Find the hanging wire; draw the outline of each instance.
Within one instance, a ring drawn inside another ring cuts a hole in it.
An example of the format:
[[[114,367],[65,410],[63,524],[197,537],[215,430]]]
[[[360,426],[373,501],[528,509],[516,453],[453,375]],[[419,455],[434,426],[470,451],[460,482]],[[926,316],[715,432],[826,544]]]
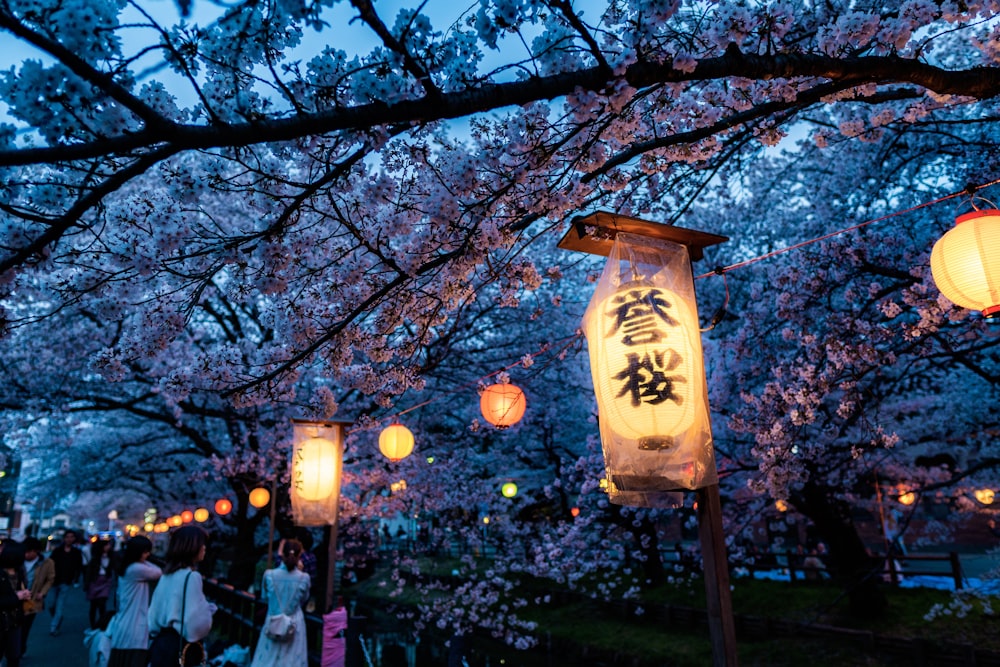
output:
[[[1000,178],[977,186],[971,184],[962,190],[917,205],[856,224],[833,232],[772,251],[756,257],[726,266],[717,266],[711,271],[695,276],[695,281],[715,275],[719,275],[723,278],[725,293],[723,304],[715,311],[707,328],[699,329],[702,333],[712,330],[722,321],[726,314],[730,298],[727,276],[728,272],[822,241],[889,219],[948,201],[963,196],[969,197],[968,203],[977,211],[976,200],[982,201],[996,208],[992,201],[977,194],[979,190],[1000,184]],[[437,394],[432,398],[377,420],[373,426],[379,426],[387,419],[398,422],[400,416],[431,404],[443,398],[463,392],[491,378],[523,364],[524,360],[523,355],[520,359],[498,370],[458,386],[453,390]],[[555,344],[561,344],[556,355],[557,359],[583,336],[579,331],[571,335],[558,340]],[[552,347],[554,343],[546,343],[532,357],[547,353]],[[369,426],[349,430],[348,434],[373,427]]]
[[[979,199],[989,202],[985,198],[972,194],[977,190],[989,187],[1000,183],[1000,178],[978,186],[969,186],[964,189],[912,207],[891,213],[842,229],[808,240],[784,247],[747,260],[723,267],[719,267],[709,272],[696,276],[696,280],[731,271],[740,268],[822,241],[832,238],[844,233],[858,230],[869,225],[925,208],[959,197],[968,196],[972,199]]]

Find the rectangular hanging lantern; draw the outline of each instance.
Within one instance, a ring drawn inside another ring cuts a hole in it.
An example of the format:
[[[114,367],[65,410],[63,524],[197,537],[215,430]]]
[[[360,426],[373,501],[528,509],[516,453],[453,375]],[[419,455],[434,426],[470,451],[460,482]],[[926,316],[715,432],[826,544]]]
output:
[[[336,525],[342,472],[344,422],[315,422],[293,419],[293,446],[291,467],[290,494],[294,524],[300,526],[313,526]]]
[[[597,401],[610,500],[618,504],[649,507],[671,507],[680,505],[682,489],[692,490],[717,483],[701,340],[688,247],[668,240],[621,232],[615,234],[604,270],[583,319]]]

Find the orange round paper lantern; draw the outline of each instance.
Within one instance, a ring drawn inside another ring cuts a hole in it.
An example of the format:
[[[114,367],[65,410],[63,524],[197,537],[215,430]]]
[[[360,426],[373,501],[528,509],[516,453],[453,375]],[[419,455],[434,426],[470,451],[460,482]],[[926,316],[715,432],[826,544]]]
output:
[[[232,509],[232,502],[225,498],[223,498],[216,501],[214,508],[217,515],[224,516],[230,513]]]
[[[270,500],[270,493],[265,487],[257,487],[250,492],[249,497],[249,501],[252,506],[259,509],[265,507]]]
[[[193,512],[189,510],[186,510],[181,513],[180,518],[181,516],[182,523],[191,523],[194,518]]]
[[[974,490],[974,495],[978,502],[984,505],[991,505],[995,499],[995,492],[991,489],[986,488],[982,489]]]
[[[988,318],[1000,317],[1000,263],[996,260],[1000,252],[1000,210],[987,209],[970,212],[957,217],[955,226],[936,242],[933,247],[930,261],[933,279],[942,294],[958,306],[972,310],[979,310]]]
[[[182,525],[183,521],[180,515],[173,515],[167,519],[167,525],[171,527],[177,527]]]
[[[379,434],[379,448],[381,453],[393,462],[397,462],[410,455],[414,448],[414,437],[411,431],[403,425],[398,423],[392,423]]]
[[[515,385],[508,383],[496,383],[486,388],[481,395],[480,405],[483,416],[486,421],[492,424],[498,429],[506,429],[521,420],[525,412],[526,406],[526,400],[523,391]]]
[[[210,515],[208,509],[204,508],[199,508],[194,511],[193,517],[195,521],[200,522],[198,523],[207,521]]]

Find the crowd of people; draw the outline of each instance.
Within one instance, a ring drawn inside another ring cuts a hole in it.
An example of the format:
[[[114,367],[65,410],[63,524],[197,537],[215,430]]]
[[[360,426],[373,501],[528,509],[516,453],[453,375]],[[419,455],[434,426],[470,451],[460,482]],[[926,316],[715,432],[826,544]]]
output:
[[[31,536],[20,542],[9,540],[0,543],[0,652],[8,667],[18,667],[28,648],[28,639],[36,619],[45,610],[48,614],[50,636],[59,636],[72,589],[82,585],[88,604],[89,637],[104,643],[90,654],[100,656],[99,667],[173,667],[203,664],[204,641],[211,631],[215,605],[207,601],[198,567],[205,557],[208,535],[200,526],[187,525],[172,532],[162,568],[149,561],[154,545],[145,535],[132,536],[119,551],[111,539],[95,539],[85,553],[74,530],[66,530],[60,543],[47,554],[41,541]],[[267,604],[267,617],[283,615],[293,627],[286,636],[272,636],[265,627],[254,651],[252,667],[305,667],[308,663],[304,610],[310,598],[311,570],[315,571],[315,558],[298,539],[281,541],[277,566],[262,574],[262,598]]]

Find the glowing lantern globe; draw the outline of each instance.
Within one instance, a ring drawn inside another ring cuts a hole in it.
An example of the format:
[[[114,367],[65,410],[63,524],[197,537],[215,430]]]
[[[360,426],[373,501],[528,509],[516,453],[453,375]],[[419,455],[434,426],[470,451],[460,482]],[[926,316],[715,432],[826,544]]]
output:
[[[252,506],[259,509],[265,507],[270,500],[270,493],[265,487],[257,487],[250,492],[249,497],[249,501]]]
[[[676,507],[682,502],[681,489],[697,489],[717,482],[699,325],[688,251],[684,245],[634,234],[617,233],[605,268],[583,319],[583,329],[587,339],[608,483],[609,499],[618,504],[649,507]]]
[[[194,517],[193,511],[186,510],[181,513],[180,517],[183,523],[189,523],[193,521]]]
[[[199,508],[194,511],[193,517],[195,521],[200,522],[198,523],[207,521],[210,515],[208,509],[204,508]]]
[[[343,453],[343,427],[346,422],[316,422],[301,420],[293,420],[293,436],[290,495],[293,522],[299,526],[336,525],[338,511]]]
[[[379,436],[379,448],[381,453],[392,462],[397,462],[410,455],[414,448],[414,437],[411,431],[406,427],[398,423],[393,423],[384,429]]]
[[[977,501],[984,505],[989,505],[993,503],[995,498],[995,492],[991,489],[979,489],[973,492]]]
[[[217,515],[224,516],[230,513],[232,509],[232,503],[227,499],[223,498],[216,501],[214,508]]]
[[[515,385],[508,383],[496,383],[486,388],[481,395],[480,403],[481,411],[485,420],[499,429],[506,429],[521,420],[525,412],[526,406],[526,401],[523,391]]]
[[[516,485],[512,482],[504,483],[501,489],[502,495],[507,498],[512,498],[517,495],[518,489]]]
[[[293,477],[295,481],[297,494],[304,500],[313,501],[324,499],[333,494],[337,481],[337,452],[335,444],[330,440],[323,438],[309,438],[300,445],[300,450],[293,463]]]
[[[988,209],[975,211],[959,216],[954,227],[934,244],[931,256],[931,268],[934,281],[943,295],[960,307],[981,311],[986,318],[1000,317],[1000,238],[1000,210]]]
[[[183,521],[180,515],[174,515],[169,517],[166,522],[169,527],[178,527],[182,525]]]

